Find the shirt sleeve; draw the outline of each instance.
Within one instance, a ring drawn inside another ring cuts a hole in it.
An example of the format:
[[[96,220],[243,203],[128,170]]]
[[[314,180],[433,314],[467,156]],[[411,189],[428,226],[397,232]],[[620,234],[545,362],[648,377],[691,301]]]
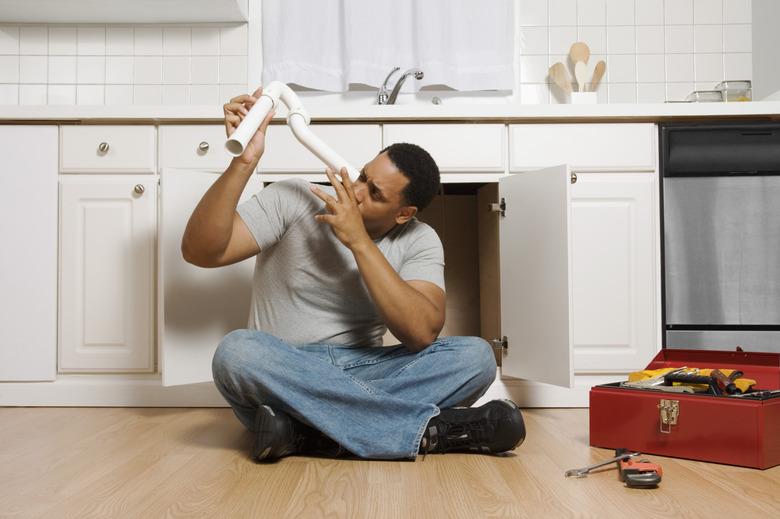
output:
[[[445,290],[444,269],[444,254],[441,242],[435,231],[430,227],[425,225],[420,233],[411,243],[407,254],[399,270],[399,275],[404,281],[419,280],[430,282]]]
[[[279,241],[290,226],[303,216],[317,210],[316,198],[309,190],[307,181],[300,179],[291,179],[274,183],[267,186],[237,207],[237,212],[247,226],[261,250],[266,249]]]

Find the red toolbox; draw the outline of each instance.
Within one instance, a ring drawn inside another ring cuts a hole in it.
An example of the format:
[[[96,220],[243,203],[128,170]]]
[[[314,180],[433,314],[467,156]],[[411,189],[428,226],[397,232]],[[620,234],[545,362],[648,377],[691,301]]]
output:
[[[596,386],[590,389],[590,445],[610,449],[624,448],[645,453],[764,469],[780,464],[780,393],[759,397],[718,396],[705,394],[672,393],[649,389],[626,388],[616,383]],[[662,349],[645,369],[651,370],[672,367],[723,368],[743,371],[745,378],[756,380],[755,390],[780,390],[780,354],[772,353],[669,349]]]

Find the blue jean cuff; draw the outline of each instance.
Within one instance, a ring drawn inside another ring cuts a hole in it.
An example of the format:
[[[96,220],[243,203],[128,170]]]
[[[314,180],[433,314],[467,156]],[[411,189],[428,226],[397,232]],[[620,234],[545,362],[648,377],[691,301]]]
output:
[[[409,458],[413,460],[418,456],[421,441],[426,429],[429,422],[432,418],[439,415],[441,411],[437,406],[431,404],[434,408],[432,413],[427,415],[421,426],[419,428],[414,440],[411,452],[410,453]]]

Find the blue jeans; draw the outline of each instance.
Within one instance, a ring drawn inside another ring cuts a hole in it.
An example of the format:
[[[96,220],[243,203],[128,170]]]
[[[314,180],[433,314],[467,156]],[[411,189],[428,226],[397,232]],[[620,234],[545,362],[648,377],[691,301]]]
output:
[[[496,366],[492,350],[487,342],[478,337],[442,337],[420,352],[414,352],[401,345],[386,347],[351,347],[327,343],[292,345],[262,331],[238,329],[226,335],[215,352],[212,366],[215,384],[243,424],[252,431],[256,409],[262,404],[284,411],[298,420],[319,430],[356,456],[375,459],[415,459],[422,436],[430,419],[439,414],[441,408],[472,404],[485,393],[495,378]]]

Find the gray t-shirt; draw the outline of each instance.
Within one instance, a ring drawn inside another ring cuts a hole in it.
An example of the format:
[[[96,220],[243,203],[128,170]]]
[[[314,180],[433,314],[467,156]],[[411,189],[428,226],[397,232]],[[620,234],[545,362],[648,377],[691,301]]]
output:
[[[275,183],[265,188],[240,205],[237,210],[261,249],[256,259],[248,328],[261,330],[294,344],[320,343],[324,342],[357,346],[381,346],[386,328],[364,284],[352,252],[337,239],[329,225],[315,220],[314,215],[325,212],[324,203],[310,191],[308,181],[293,179]],[[396,227],[375,243],[402,279],[429,281],[444,289],[444,253],[438,234],[429,226],[414,218],[404,225]],[[334,194],[332,186],[320,186],[324,191]]]

